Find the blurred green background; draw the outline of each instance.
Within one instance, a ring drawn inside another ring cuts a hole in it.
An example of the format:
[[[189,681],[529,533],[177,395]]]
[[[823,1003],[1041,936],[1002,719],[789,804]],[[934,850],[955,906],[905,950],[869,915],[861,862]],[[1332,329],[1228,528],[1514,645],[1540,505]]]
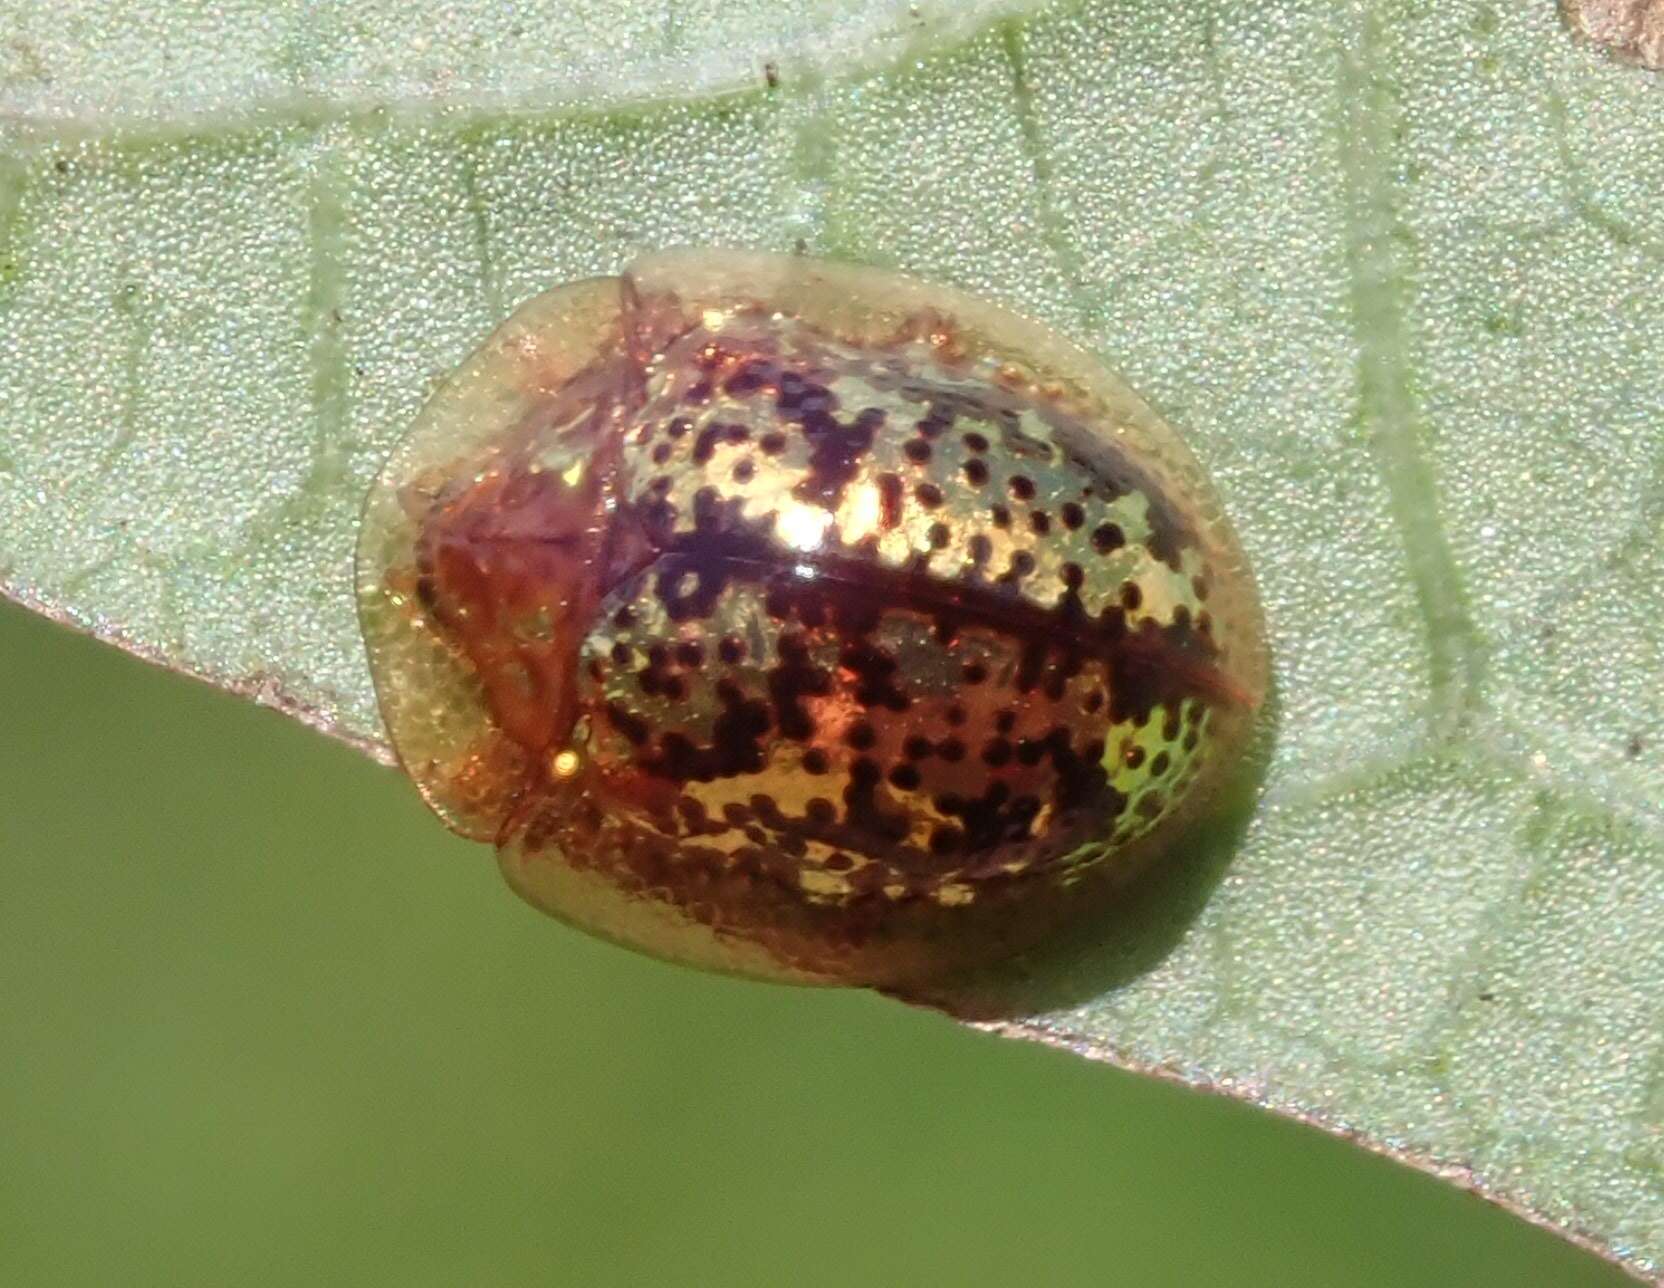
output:
[[[40,1284],[1019,1284],[1608,1285],[1631,1282],[1606,1265],[1476,1199],[1307,1128],[1037,1047],[983,1036],[866,994],[783,989],[698,975],[589,940],[530,911],[501,885],[487,852],[445,835],[399,777],[289,722],[0,606],[0,1040],[0,1284]]]

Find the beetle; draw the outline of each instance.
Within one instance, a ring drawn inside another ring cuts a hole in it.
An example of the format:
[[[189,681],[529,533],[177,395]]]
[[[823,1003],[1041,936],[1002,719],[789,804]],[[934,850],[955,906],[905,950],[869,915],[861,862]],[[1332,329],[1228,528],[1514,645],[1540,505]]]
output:
[[[583,928],[673,960],[770,979],[892,986],[1008,956],[1099,904],[1178,839],[1237,767],[1268,684],[1264,628],[1251,572],[1209,482],[1174,430],[1091,356],[1045,328],[967,294],[880,269],[765,253],[692,249],[649,254],[616,275],[562,285],[524,304],[443,384],[388,459],[367,500],[358,558],[358,602],[380,705],[397,754],[429,804],[454,831],[495,845],[506,880],[532,903]]]

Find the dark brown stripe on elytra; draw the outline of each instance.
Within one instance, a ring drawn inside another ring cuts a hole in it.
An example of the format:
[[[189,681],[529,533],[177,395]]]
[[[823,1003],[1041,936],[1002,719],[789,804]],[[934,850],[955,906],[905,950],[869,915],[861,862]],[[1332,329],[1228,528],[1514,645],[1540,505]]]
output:
[[[731,581],[768,585],[771,600],[809,601],[814,612],[831,612],[848,630],[863,620],[873,625],[886,609],[910,610],[927,618],[991,630],[1022,642],[1027,650],[1064,661],[1085,657],[1101,658],[1110,670],[1114,718],[1145,721],[1155,706],[1173,706],[1187,696],[1220,705],[1245,700],[1216,665],[1217,645],[1186,620],[1162,626],[1149,619],[1129,630],[1124,609],[1111,609],[1095,619],[1084,614],[1072,594],[1054,609],[979,584],[950,581],[823,552],[786,554],[752,533],[706,532],[671,539],[658,563],[656,584],[673,620],[694,620],[709,614],[721,589]],[[869,670],[863,673],[863,692],[872,694],[873,703],[904,710],[906,696]],[[684,599],[665,591],[688,579],[699,589]],[[806,577],[796,570],[807,567],[813,575]]]

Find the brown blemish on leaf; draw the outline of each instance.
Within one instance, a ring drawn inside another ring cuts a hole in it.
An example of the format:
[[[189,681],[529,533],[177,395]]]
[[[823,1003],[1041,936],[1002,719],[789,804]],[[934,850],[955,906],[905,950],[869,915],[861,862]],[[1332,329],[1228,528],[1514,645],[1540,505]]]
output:
[[[1664,70],[1664,0],[1561,0],[1562,13],[1573,33],[1624,60],[1654,71]]]

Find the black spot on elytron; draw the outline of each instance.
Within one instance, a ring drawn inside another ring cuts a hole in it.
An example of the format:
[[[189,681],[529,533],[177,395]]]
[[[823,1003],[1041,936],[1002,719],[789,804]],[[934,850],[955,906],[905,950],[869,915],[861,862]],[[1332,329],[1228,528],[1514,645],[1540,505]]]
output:
[[[682,666],[691,669],[699,669],[704,663],[704,649],[697,641],[683,641],[676,646],[676,659]]]
[[[1024,549],[1013,553],[1007,571],[998,578],[1001,583],[1014,584],[1033,572],[1035,567],[1035,560],[1032,554]]]
[[[932,525],[928,531],[927,536],[928,543],[932,549],[941,549],[946,547],[951,539],[951,531],[946,524],[938,522]]]
[[[869,453],[878,431],[884,424],[885,414],[881,408],[866,408],[848,425],[842,424],[826,411],[803,411],[798,419],[811,445],[809,473],[793,490],[799,500],[831,510],[836,509],[848,484],[858,473],[860,461]],[[785,386],[783,377],[781,406],[784,412]],[[822,390],[828,400],[833,399],[830,393]],[[811,401],[806,394],[805,403]]]
[[[777,832],[790,829],[794,823],[780,809],[774,797],[764,793],[755,793],[750,796],[748,803],[763,825]]]
[[[610,651],[611,660],[618,666],[627,666],[632,664],[634,656],[633,650],[626,644],[622,642],[617,642],[612,647]]]
[[[824,866],[828,871],[837,872],[846,872],[854,866],[853,859],[847,854],[840,851],[834,853],[825,860]]]
[[[1066,528],[1070,530],[1076,530],[1083,526],[1085,517],[1083,508],[1078,504],[1071,501],[1063,504],[1060,508],[1060,518]]]
[[[735,665],[744,660],[747,650],[745,642],[739,637],[730,635],[723,638],[718,645],[718,655],[722,662],[729,665]]]
[[[930,443],[922,439],[917,438],[909,440],[902,449],[907,458],[917,464],[924,464],[929,462],[932,456],[932,449]]]
[[[939,797],[936,803],[942,814],[959,819],[962,830],[938,829],[945,836],[941,853],[963,852],[979,855],[999,850],[1005,844],[1029,839],[1040,805],[1031,795],[1013,796],[1009,784],[996,780],[987,785],[979,796],[972,798],[957,795]],[[936,852],[936,838],[933,834],[932,849]]]
[[[1121,586],[1119,596],[1121,604],[1126,611],[1131,612],[1135,611],[1142,605],[1142,592],[1137,583],[1131,580],[1126,580]]]
[[[826,695],[831,690],[831,677],[823,669],[813,664],[806,641],[799,632],[782,633],[777,646],[780,663],[768,672],[766,680],[775,720],[783,737],[799,741],[808,740],[815,733],[815,724],[803,702],[805,697]]]
[[[716,445],[724,439],[725,425],[714,422],[708,424],[700,431],[695,439],[691,455],[692,462],[697,465],[707,464],[713,456]]]
[[[765,760],[764,739],[772,727],[766,704],[746,697],[736,684],[726,681],[717,684],[717,695],[724,709],[713,724],[711,743],[701,746],[680,730],[666,732],[659,737],[657,752],[638,758],[638,764],[646,773],[680,783],[691,781],[707,782],[760,772]]]
[[[869,750],[875,745],[876,739],[875,731],[870,723],[862,721],[852,724],[846,732],[844,742],[853,749],[859,751]]]
[[[633,745],[640,746],[646,744],[651,732],[649,723],[620,704],[614,701],[608,703],[606,709],[608,721],[617,732]]]
[[[955,727],[963,725],[968,717],[964,707],[956,703],[949,706],[945,714],[945,718],[948,724]]]
[[[906,817],[887,813],[879,806],[877,790],[883,779],[879,766],[870,758],[860,757],[850,764],[849,783],[844,792],[845,821],[852,829],[892,843],[905,837],[908,827]]]
[[[903,754],[912,760],[921,760],[929,758],[933,752],[933,745],[930,740],[920,735],[915,734],[907,737],[903,745]]]
[[[995,724],[997,732],[1007,735],[1015,726],[1017,716],[1014,710],[1008,708],[1000,710],[996,715]]]
[[[1093,547],[1101,554],[1108,554],[1125,546],[1125,535],[1119,525],[1112,523],[1104,523],[1097,527],[1092,534]]]
[[[1006,739],[1002,737],[989,740],[984,746],[982,753],[982,760],[991,767],[997,768],[1002,767],[1010,762],[1013,752],[1012,744]]]
[[[773,842],[780,851],[794,859],[800,859],[807,853],[807,843],[795,825],[788,829],[777,833]],[[793,872],[787,874],[787,880],[791,879],[797,875]]]
[[[635,624],[636,618],[632,609],[626,606],[620,608],[613,617],[613,623],[616,628],[622,630],[631,629]]]
[[[928,414],[916,423],[917,432],[926,439],[937,439],[952,426],[954,418],[952,410],[940,410],[933,405]]]
[[[743,484],[749,482],[755,475],[755,463],[747,457],[736,464],[732,472],[732,476],[735,482]]]
[[[1141,745],[1133,744],[1126,752],[1124,756],[1124,762],[1129,769],[1136,770],[1143,764],[1146,757],[1145,752]]]
[[[740,530],[744,527],[742,516],[744,497],[725,497],[717,488],[707,486],[699,489],[693,497],[693,511],[695,527],[700,533],[713,534],[725,534]]]
[[[729,566],[719,560],[698,561],[681,557],[670,557],[663,560],[654,581],[654,591],[671,622],[702,621],[711,615],[719,598],[728,585],[730,573]]]
[[[961,675],[965,684],[974,686],[979,685],[986,681],[988,674],[986,666],[977,662],[968,662],[962,666]]]
[[[989,471],[985,462],[978,459],[973,459],[966,462],[963,467],[964,474],[968,482],[973,486],[980,487],[986,484],[989,478]]]
[[[1171,766],[1171,759],[1169,753],[1163,750],[1152,759],[1149,773],[1154,777],[1161,777],[1165,775]]]
[[[917,768],[911,764],[901,763],[892,768],[888,776],[890,784],[899,790],[910,791],[917,789],[921,781],[921,776]]]
[[[1084,583],[1085,579],[1084,570],[1076,563],[1070,562],[1064,564],[1061,569],[1061,578],[1066,588],[1071,592],[1078,591]]]
[[[989,447],[989,441],[984,435],[974,432],[963,434],[963,443],[971,452],[982,453],[988,452]]]
[[[777,455],[783,451],[787,443],[786,435],[778,431],[771,431],[764,434],[758,442],[758,448],[766,455]]]
[[[967,553],[972,564],[978,567],[984,566],[992,555],[992,545],[990,539],[984,534],[979,533],[972,536],[967,543]]]
[[[1009,490],[1014,498],[1024,501],[1032,500],[1036,493],[1035,483],[1025,475],[1012,476],[1008,483]]]
[[[824,828],[832,825],[836,818],[836,808],[830,800],[822,797],[815,797],[805,803],[805,817],[813,825]],[[843,856],[847,863],[849,856]],[[828,866],[832,866],[829,860]]]
[[[1003,505],[996,504],[991,511],[991,518],[995,527],[1003,529],[1010,527],[1011,517],[1009,509]]]
[[[800,422],[807,418],[829,416],[840,408],[837,397],[825,383],[802,371],[785,368],[775,373],[776,409],[784,420]]]
[[[1190,619],[1190,610],[1185,604],[1174,605],[1171,618],[1171,624],[1180,627],[1188,626]]]
[[[812,748],[804,753],[802,764],[805,772],[815,776],[823,775],[828,772],[830,766],[828,756],[822,749]]]
[[[1030,515],[1030,526],[1037,535],[1045,536],[1050,532],[1051,523],[1050,516],[1044,511],[1033,511]]]
[[[668,461],[673,451],[671,443],[660,443],[654,447],[651,457],[654,464],[663,465]]]
[[[949,763],[956,763],[964,759],[967,749],[963,741],[957,737],[948,737],[940,742],[936,747],[937,754],[941,759]]]
[[[748,806],[737,802],[728,802],[723,805],[723,815],[726,821],[735,827],[742,827],[751,822],[753,818],[752,813]]]
[[[851,672],[856,680],[855,699],[866,707],[882,707],[898,712],[906,710],[912,702],[897,684],[898,665],[894,658],[863,636],[857,636],[846,640],[839,657],[840,666]]]
[[[666,428],[666,435],[673,440],[683,437],[692,430],[692,422],[686,418],[676,417],[669,421]]]
[[[924,509],[936,509],[943,503],[944,498],[941,489],[932,483],[922,483],[917,486],[914,491],[915,498]]]
[[[723,390],[729,395],[744,397],[772,384],[778,377],[778,368],[772,360],[761,358],[754,358],[741,363],[726,380]]]

